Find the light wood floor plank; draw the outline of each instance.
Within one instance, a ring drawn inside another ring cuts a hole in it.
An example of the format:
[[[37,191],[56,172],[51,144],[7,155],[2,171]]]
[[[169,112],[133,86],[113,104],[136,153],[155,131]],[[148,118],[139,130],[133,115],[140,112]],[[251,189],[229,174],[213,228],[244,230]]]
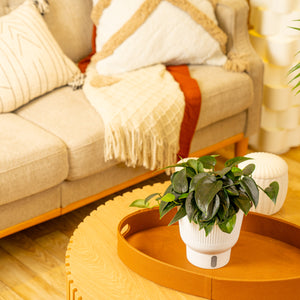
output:
[[[33,272],[18,260],[14,257],[10,255],[0,248],[0,281],[13,291],[23,299],[28,300],[49,300],[64,299],[64,290],[57,291],[55,287],[48,284],[40,277],[43,274],[37,274]],[[0,296],[2,297],[2,293]]]
[[[0,283],[0,300],[22,300],[22,298],[7,286],[1,282]]]
[[[65,250],[69,239],[73,232],[80,222],[104,201],[117,196],[115,194],[90,204],[75,211],[49,221],[0,240],[0,300],[18,300],[22,299],[35,300],[65,300],[65,277],[64,264]],[[292,205],[300,199],[300,148],[295,148],[284,154],[280,155],[289,165],[289,188],[286,201],[292,204],[282,209],[282,213],[288,213],[295,221],[299,219],[299,211]],[[222,167],[224,162],[228,159],[233,157],[233,147],[229,146],[217,152],[221,155],[218,159],[217,167]],[[162,174],[157,178],[147,180],[144,185],[168,179],[166,175]]]
[[[58,291],[63,291],[65,287],[65,283],[61,279],[65,274],[65,270],[63,266],[59,260],[55,257],[50,254],[49,251],[44,249],[21,232],[21,233],[16,234],[10,239],[5,238],[0,240],[0,244],[1,248],[5,250],[8,254],[16,259],[26,267],[43,279],[49,286],[54,287]]]

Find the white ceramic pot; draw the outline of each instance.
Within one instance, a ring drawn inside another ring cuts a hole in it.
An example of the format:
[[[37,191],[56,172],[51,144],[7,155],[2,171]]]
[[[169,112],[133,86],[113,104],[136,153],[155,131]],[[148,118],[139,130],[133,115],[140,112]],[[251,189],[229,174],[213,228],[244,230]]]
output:
[[[279,184],[279,191],[276,203],[275,205],[264,192],[259,189],[259,202],[256,208],[251,208],[251,212],[252,211],[264,214],[269,215],[273,214],[279,211],[282,207],[286,198],[288,187],[288,166],[286,162],[280,157],[276,155],[271,153],[261,152],[252,152],[254,153],[247,154],[246,157],[254,158],[252,160],[248,160],[238,165],[240,168],[244,168],[247,165],[253,163],[256,167],[252,175],[253,178],[257,184],[263,188],[266,188],[273,181],[277,181]]]
[[[230,234],[223,232],[216,224],[208,236],[205,236],[205,232],[204,229],[200,230],[198,225],[193,222],[190,223],[187,216],[179,220],[179,225],[180,235],[186,246],[186,254],[189,262],[198,267],[206,269],[216,269],[224,266],[230,261],[231,249],[236,243],[239,237],[244,214],[240,209],[237,214],[236,223],[233,230]]]

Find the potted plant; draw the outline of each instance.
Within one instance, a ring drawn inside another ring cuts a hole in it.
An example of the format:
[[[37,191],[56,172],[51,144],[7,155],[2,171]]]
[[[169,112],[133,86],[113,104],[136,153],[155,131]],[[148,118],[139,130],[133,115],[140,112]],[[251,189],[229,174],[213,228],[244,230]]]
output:
[[[252,158],[242,157],[237,157],[226,161],[223,170],[215,170],[217,156],[211,155],[198,158],[191,158],[182,160],[175,165],[167,168],[175,167],[175,171],[171,176],[171,183],[162,196],[158,193],[152,194],[145,199],[137,199],[130,206],[145,208],[150,208],[150,200],[154,199],[158,202],[160,217],[164,216],[177,206],[177,211],[169,226],[179,221],[180,236],[186,244],[187,258],[194,265],[205,268],[218,268],[228,264],[231,249],[238,239],[242,221],[243,215],[247,215],[251,207],[258,205],[259,197],[259,189],[263,190],[275,204],[279,189],[278,182],[272,182],[265,190],[258,186],[251,176],[255,168],[255,164],[249,164],[243,169],[238,168],[238,164]]]

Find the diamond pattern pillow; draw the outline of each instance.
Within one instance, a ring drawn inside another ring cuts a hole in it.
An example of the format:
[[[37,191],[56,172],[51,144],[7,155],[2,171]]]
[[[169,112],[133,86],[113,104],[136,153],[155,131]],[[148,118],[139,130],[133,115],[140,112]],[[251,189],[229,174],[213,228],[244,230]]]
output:
[[[64,54],[48,29],[46,24],[34,4],[32,0],[28,0],[7,15],[0,17],[0,112],[9,112],[14,110],[41,95],[56,88],[67,84],[74,76],[80,72],[76,65],[67,57]]]
[[[226,51],[227,35],[218,27],[213,7],[209,0],[123,0],[95,0],[92,15],[92,19],[97,27],[96,52],[93,58],[98,73],[102,75],[112,75],[159,63],[170,65],[189,64],[200,64],[223,65],[227,62]]]

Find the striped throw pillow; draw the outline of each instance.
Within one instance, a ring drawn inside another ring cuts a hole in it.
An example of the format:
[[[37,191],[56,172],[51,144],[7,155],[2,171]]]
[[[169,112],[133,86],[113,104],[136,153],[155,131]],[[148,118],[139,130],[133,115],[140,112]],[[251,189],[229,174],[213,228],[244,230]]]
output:
[[[10,112],[27,103],[31,100],[56,88],[67,84],[74,76],[80,72],[76,65],[67,57],[66,57],[53,37],[39,12],[32,1],[26,1],[12,12],[4,16],[0,17],[0,112]]]

